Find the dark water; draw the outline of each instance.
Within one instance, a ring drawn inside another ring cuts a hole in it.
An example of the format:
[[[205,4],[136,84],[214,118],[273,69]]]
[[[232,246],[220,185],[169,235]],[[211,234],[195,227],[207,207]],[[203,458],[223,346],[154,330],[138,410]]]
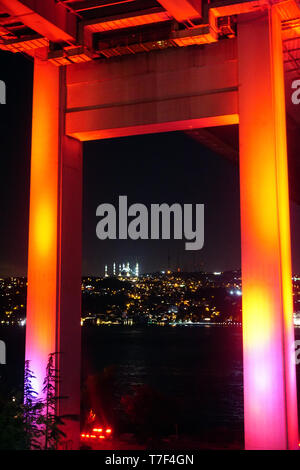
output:
[[[119,397],[132,391],[132,386],[146,384],[167,396],[178,400],[182,412],[180,422],[181,429],[185,433],[198,434],[204,429],[220,427],[242,430],[243,422],[242,349],[241,328],[209,327],[190,326],[186,327],[157,327],[137,328],[133,327],[123,328],[116,327],[84,328],[83,333],[83,370],[84,376],[95,373],[108,366],[116,365],[116,395]]]
[[[115,383],[114,390],[115,402],[119,403],[122,396],[132,393],[133,386],[146,384],[168,397],[177,399],[182,411],[179,426],[181,432],[199,435],[210,430],[223,429],[238,434],[242,440],[243,416],[242,338],[242,330],[238,327],[198,326],[176,327],[149,327],[143,328],[110,326],[112,327],[82,327],[82,362],[83,380],[89,375],[96,374],[113,365],[115,373]],[[23,379],[24,341],[24,328],[5,328],[0,330],[0,338],[7,342],[7,366],[0,366],[1,388],[20,385]],[[300,337],[298,328],[296,337]],[[299,376],[299,365],[296,372]]]

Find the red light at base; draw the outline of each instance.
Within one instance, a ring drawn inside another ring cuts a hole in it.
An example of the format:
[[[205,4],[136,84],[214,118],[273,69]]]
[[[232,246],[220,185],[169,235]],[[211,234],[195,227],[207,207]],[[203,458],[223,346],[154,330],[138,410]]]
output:
[[[84,439],[97,439],[95,438],[101,439],[105,439],[111,437],[113,431],[112,428],[108,427],[109,428],[98,427],[94,427],[92,430],[92,434],[81,433],[81,438]]]

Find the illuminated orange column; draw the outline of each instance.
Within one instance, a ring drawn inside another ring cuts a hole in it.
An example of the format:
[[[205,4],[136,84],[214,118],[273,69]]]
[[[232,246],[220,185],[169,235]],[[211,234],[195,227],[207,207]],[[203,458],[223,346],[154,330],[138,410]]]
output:
[[[284,88],[281,25],[275,7],[263,13],[239,16],[238,31],[240,142],[240,179],[243,311],[244,383],[245,445],[247,449],[297,449],[298,433],[295,366],[292,357],[294,337],[291,271],[289,206]]]
[[[70,414],[79,415],[80,403],[80,321],[81,299],[81,249],[82,161],[81,143],[64,135],[65,69],[56,67],[47,62],[35,59],[34,71],[32,141],[30,199],[27,313],[26,334],[26,359],[30,360],[30,366],[36,377],[34,387],[41,397],[48,355],[52,352],[60,352],[57,363],[61,378],[58,393],[69,398],[61,401],[57,411],[61,415]],[[67,440],[73,440],[73,447],[78,445],[79,433],[79,421],[66,421]]]

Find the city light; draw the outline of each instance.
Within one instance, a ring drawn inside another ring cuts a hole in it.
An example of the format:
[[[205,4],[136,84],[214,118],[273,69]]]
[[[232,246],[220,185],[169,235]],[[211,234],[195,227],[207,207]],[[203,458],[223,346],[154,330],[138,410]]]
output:
[[[233,295],[242,296],[242,291],[238,289],[234,289],[236,290],[230,290],[230,294]]]

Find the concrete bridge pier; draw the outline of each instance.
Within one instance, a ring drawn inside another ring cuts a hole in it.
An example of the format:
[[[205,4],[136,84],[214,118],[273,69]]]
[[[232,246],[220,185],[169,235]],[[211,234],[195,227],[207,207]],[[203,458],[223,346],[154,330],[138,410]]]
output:
[[[32,145],[31,164],[28,276],[26,343],[26,359],[30,360],[30,367],[36,377],[34,387],[41,397],[49,352],[59,352],[56,364],[61,380],[58,386],[57,395],[68,397],[59,401],[57,412],[60,416],[75,415],[76,420],[65,419],[67,439],[74,449],[79,446],[80,380],[80,358],[81,266],[81,243],[82,225],[81,218],[82,196],[82,143],[66,136],[64,130],[65,94],[65,69],[57,67],[46,61],[35,59],[33,93]]]
[[[296,374],[293,358],[294,341],[289,207],[284,85],[281,26],[276,7],[271,7],[267,11],[239,16],[238,29],[239,111],[240,166],[241,233],[243,308],[243,342],[245,442],[246,449],[298,449],[298,437]]]

